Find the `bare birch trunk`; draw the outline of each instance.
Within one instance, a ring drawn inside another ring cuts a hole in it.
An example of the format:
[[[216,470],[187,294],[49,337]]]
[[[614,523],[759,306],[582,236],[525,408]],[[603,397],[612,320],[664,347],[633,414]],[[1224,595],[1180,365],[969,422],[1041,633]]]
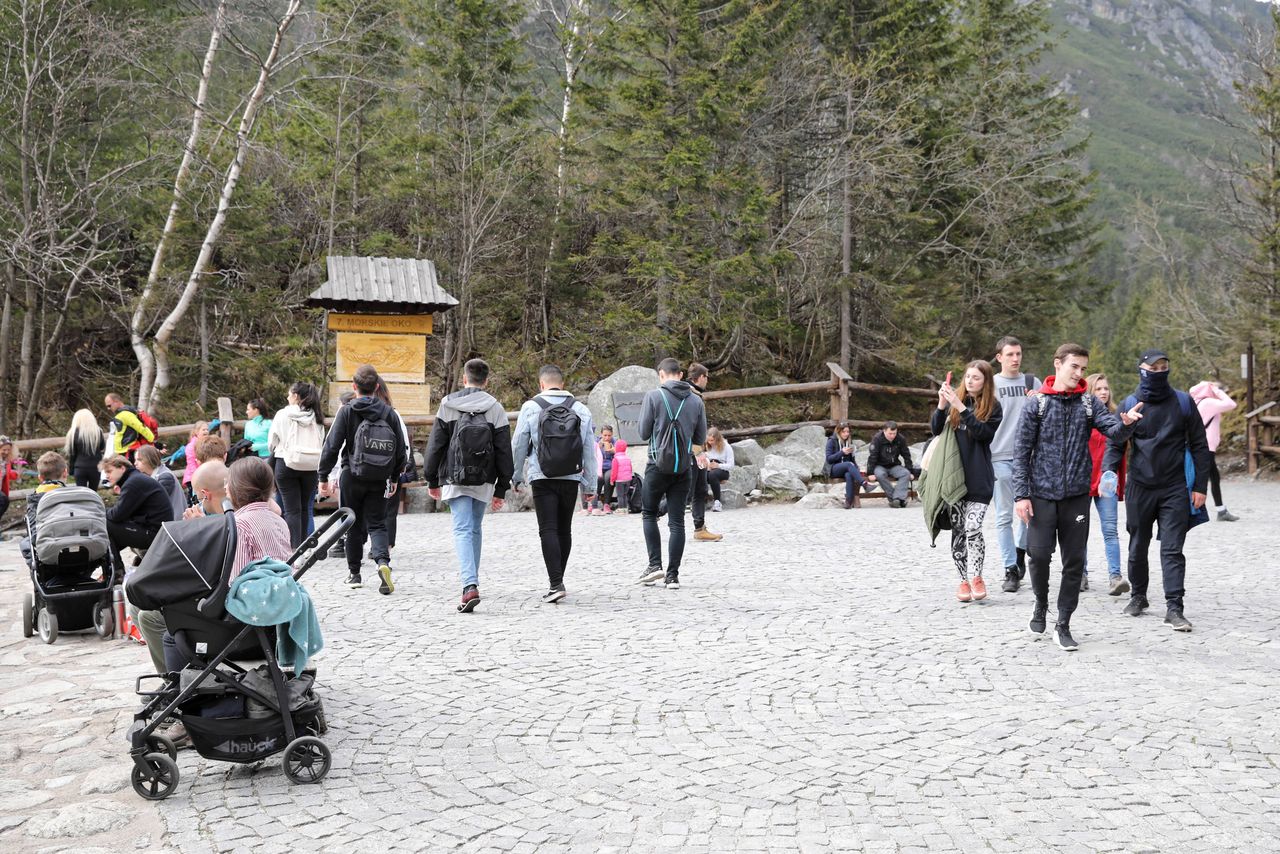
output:
[[[30,387],[33,374],[33,364],[35,344],[35,323],[39,313],[39,296],[35,281],[28,276],[26,280],[24,314],[19,359],[19,374],[16,423],[20,425],[25,422],[30,403],[26,397],[26,392]]]
[[[12,264],[6,264],[5,276],[3,311],[0,315],[0,433],[6,430],[6,419],[11,401],[15,399],[9,381],[10,357],[10,337],[12,326],[12,297],[15,284]]]
[[[198,405],[202,411],[207,406],[210,369],[210,343],[207,300],[202,293],[200,304],[200,315],[199,319],[200,333],[200,389],[198,399]]]
[[[146,283],[135,307],[130,324],[131,345],[139,364],[141,374],[137,400],[141,401],[151,397],[156,367],[155,360],[145,341],[146,329],[146,312],[158,281],[169,240],[176,228],[181,201],[198,141],[207,102],[208,91],[215,58],[225,25],[227,0],[221,0],[216,10],[198,87],[190,132],[174,182],[173,197],[166,221],[158,240]]]
[[[200,281],[207,268],[214,248],[223,230],[231,202],[248,154],[248,143],[258,111],[264,99],[271,72],[279,53],[286,33],[299,11],[301,0],[291,0],[276,29],[270,49],[262,64],[258,79],[244,109],[237,132],[235,154],[226,174],[216,213],[206,232],[199,254],[177,303],[164,320],[156,334],[153,346],[155,361],[155,379],[146,405],[154,412],[164,391],[172,382],[168,347],[174,333],[190,308]]]

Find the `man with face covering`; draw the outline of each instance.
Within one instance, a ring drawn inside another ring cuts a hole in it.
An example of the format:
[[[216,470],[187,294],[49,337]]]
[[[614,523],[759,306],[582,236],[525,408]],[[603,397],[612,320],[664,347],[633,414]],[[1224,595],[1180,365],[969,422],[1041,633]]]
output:
[[[1204,426],[1194,403],[1185,392],[1177,391],[1170,384],[1170,359],[1161,349],[1148,349],[1139,358],[1140,385],[1131,399],[1144,403],[1144,416],[1127,442],[1111,440],[1102,463],[1103,471],[1117,471],[1127,443],[1131,446],[1126,492],[1126,527],[1129,537],[1128,575],[1133,591],[1123,613],[1137,618],[1149,607],[1147,592],[1149,577],[1148,553],[1154,522],[1159,525],[1162,574],[1167,611],[1164,623],[1176,631],[1190,632],[1193,625],[1185,618],[1183,605],[1185,572],[1184,539],[1190,525],[1191,509],[1204,507],[1208,475],[1211,462]],[[1189,496],[1184,456],[1189,449],[1195,470]],[[1132,404],[1128,399],[1121,407]]]

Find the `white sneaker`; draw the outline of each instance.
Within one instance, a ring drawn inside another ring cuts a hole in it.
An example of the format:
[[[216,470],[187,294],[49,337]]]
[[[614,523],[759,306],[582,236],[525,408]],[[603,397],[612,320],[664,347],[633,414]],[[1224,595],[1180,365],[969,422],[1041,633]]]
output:
[[[714,500],[711,509],[714,512],[721,512],[723,508],[720,500]]]

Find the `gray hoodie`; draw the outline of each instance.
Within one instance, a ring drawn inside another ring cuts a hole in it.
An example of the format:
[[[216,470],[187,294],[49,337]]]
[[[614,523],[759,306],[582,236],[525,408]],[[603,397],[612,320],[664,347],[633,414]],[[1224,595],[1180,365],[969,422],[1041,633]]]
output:
[[[486,503],[496,494],[504,496],[510,486],[513,473],[512,452],[509,423],[504,406],[484,389],[467,387],[445,397],[440,404],[424,457],[424,476],[430,488],[442,488],[441,498],[447,501],[464,495]],[[453,484],[448,481],[448,448],[457,422],[463,413],[482,413],[493,429],[494,457],[497,478],[494,483],[478,485]]]
[[[676,420],[681,435],[689,438],[694,446],[705,445],[707,428],[704,405],[701,396],[694,393],[689,383],[681,380],[669,380],[656,389],[647,393],[643,401],[639,425],[639,433],[642,439],[650,442],[649,462],[653,463],[653,437],[662,435],[671,420],[668,413],[668,406],[672,413],[680,410]]]

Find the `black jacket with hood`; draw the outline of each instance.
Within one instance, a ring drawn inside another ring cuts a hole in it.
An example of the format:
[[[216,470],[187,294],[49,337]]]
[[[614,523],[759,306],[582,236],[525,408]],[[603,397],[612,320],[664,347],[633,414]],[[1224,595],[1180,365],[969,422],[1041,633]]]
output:
[[[370,396],[362,396],[356,398],[338,411],[324,445],[318,469],[319,481],[325,482],[336,464],[340,452],[346,447],[347,453],[342,454],[342,468],[344,472],[349,470],[350,451],[354,445],[356,431],[362,421],[382,417],[387,421],[395,437],[396,446],[392,472],[398,473],[404,471],[408,458],[408,450],[405,444],[403,426],[398,416],[390,406],[378,399]]]
[[[1185,454],[1189,449],[1195,466],[1193,492],[1207,493],[1209,471],[1212,465],[1212,455],[1209,451],[1203,422],[1195,405],[1185,393],[1174,390],[1168,385],[1168,372],[1150,372],[1133,395],[1120,405],[1143,402],[1142,419],[1135,424],[1131,434],[1111,438],[1101,464],[1104,471],[1117,471],[1123,458],[1126,441],[1132,446],[1127,471],[1127,479],[1149,489],[1166,489],[1186,483]]]
[[[438,488],[448,483],[448,450],[456,424],[462,413],[485,413],[493,432],[495,474],[495,494],[501,497],[509,490],[514,470],[510,424],[504,407],[490,394],[482,388],[465,387],[441,400],[424,457],[424,476],[430,488]]]

